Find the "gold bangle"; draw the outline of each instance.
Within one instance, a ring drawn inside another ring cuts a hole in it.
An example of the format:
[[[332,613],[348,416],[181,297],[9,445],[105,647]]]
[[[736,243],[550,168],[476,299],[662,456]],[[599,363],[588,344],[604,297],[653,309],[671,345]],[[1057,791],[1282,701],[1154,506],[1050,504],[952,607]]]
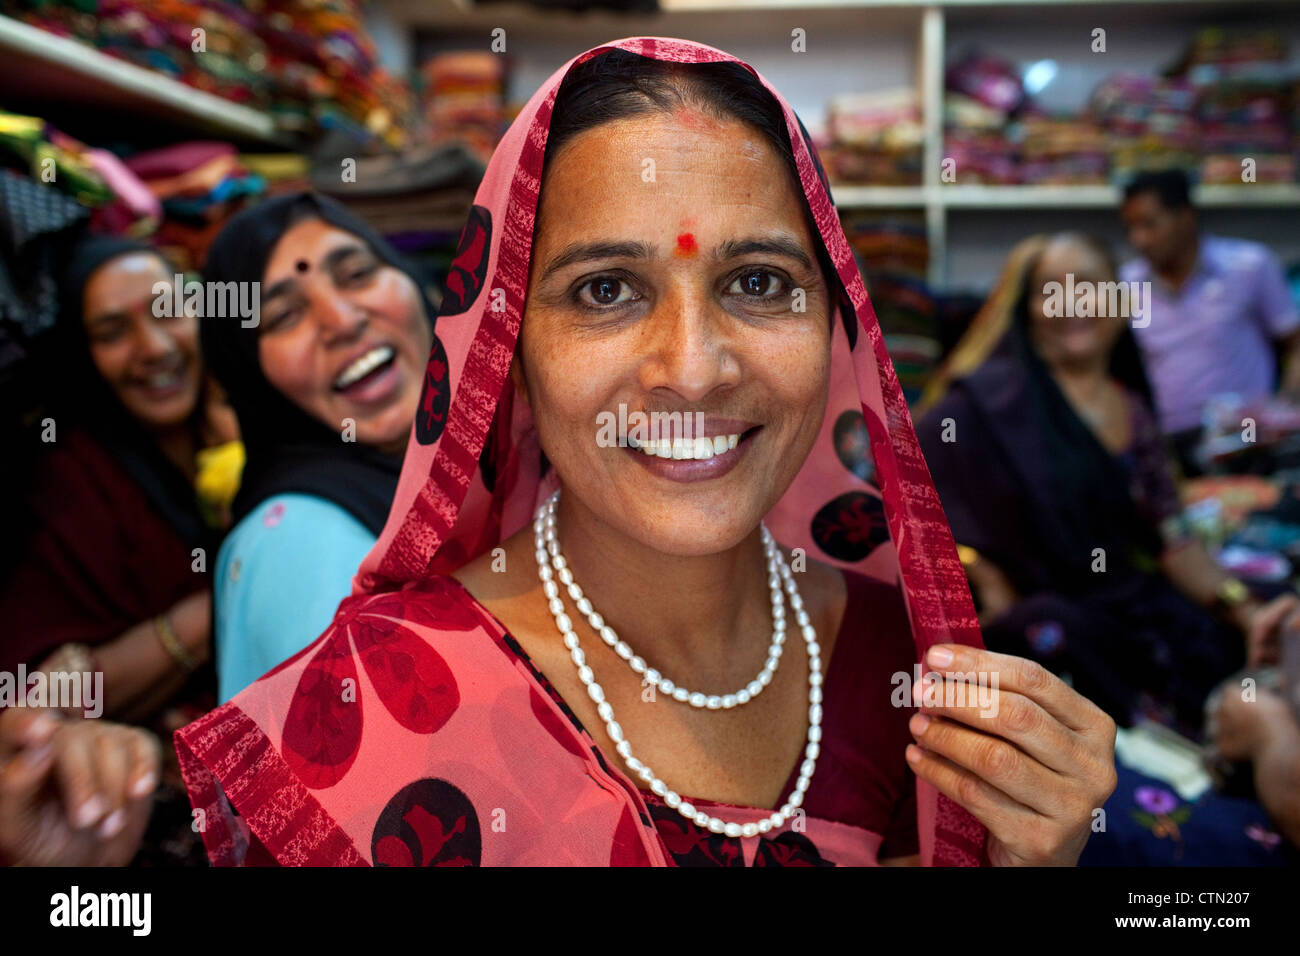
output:
[[[956,548],[959,560],[964,567],[969,567],[980,561],[980,555],[975,549],[968,546],[958,544]]]
[[[168,653],[185,672],[190,673],[197,669],[199,665],[197,660],[183,647],[165,613],[161,614],[153,619],[154,630],[161,643]]]

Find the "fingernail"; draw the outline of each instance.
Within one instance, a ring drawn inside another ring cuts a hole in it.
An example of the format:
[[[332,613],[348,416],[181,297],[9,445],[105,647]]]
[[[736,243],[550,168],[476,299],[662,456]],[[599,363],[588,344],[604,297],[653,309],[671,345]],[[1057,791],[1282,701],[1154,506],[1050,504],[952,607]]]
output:
[[[949,665],[953,662],[954,658],[953,652],[945,647],[933,647],[928,651],[927,658],[930,665],[936,667],[945,667]]]
[[[93,796],[82,804],[77,814],[78,826],[83,828],[88,826],[98,819],[105,809],[103,801],[97,796]]]
[[[922,754],[921,750],[917,745],[909,744],[906,749],[905,755],[908,762],[914,764],[920,762]]]
[[[122,830],[125,825],[126,819],[126,815],[124,811],[120,809],[115,811],[107,817],[101,825],[98,831],[98,835],[102,838],[107,839],[113,837]]]
[[[918,713],[912,716],[911,723],[913,733],[919,736],[923,734],[931,722],[931,718],[927,715],[923,713]]]
[[[132,794],[136,797],[142,797],[152,793],[157,784],[157,775],[151,771],[137,781],[132,790]]]

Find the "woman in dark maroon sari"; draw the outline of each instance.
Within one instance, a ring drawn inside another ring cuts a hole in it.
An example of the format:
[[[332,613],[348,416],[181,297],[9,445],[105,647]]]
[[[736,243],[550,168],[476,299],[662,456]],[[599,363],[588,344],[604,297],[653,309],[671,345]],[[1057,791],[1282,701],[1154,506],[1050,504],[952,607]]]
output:
[[[145,243],[104,237],[84,240],[73,252],[61,284],[66,297],[50,355],[56,364],[49,384],[56,393],[44,445],[26,482],[26,527],[13,547],[0,595],[0,616],[6,627],[0,646],[0,670],[102,674],[102,694],[92,708],[65,709],[69,717],[96,716],[147,726],[163,737],[215,703],[209,655],[210,591],[205,561],[215,558],[216,531],[204,519],[194,487],[197,451],[219,439],[221,425],[209,418],[195,316],[155,316],[154,284],[172,281],[174,269]],[[163,780],[153,828],[140,855],[139,863],[202,862],[173,760]],[[111,832],[122,820],[94,820]]]

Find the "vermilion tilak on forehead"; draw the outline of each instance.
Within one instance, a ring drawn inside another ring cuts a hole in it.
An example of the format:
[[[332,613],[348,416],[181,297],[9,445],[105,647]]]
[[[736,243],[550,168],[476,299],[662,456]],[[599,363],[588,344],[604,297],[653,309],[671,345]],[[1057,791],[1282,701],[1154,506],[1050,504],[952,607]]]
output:
[[[676,254],[679,256],[693,256],[697,250],[697,245],[693,233],[688,232],[677,235]]]

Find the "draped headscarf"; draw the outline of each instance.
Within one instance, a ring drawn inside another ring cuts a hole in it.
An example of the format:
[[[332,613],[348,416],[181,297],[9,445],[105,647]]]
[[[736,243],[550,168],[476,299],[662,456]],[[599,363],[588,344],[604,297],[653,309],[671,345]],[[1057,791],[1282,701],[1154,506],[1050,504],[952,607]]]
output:
[[[636,36],[591,48],[559,68],[529,100],[497,146],[464,229],[440,311],[435,348],[388,523],[354,579],[354,596],[342,604],[333,635],[304,650],[207,719],[177,734],[191,775],[195,806],[220,807],[213,776],[251,805],[278,793],[275,818],[259,813],[282,858],[312,859],[321,846],[359,846],[355,832],[372,816],[358,790],[332,791],[365,774],[351,769],[339,784],[332,764],[315,761],[300,776],[320,773],[309,795],[289,776],[294,763],[267,755],[293,730],[294,714],[268,688],[298,685],[300,715],[313,708],[304,686],[342,674],[339,654],[362,660],[379,649],[335,643],[360,613],[371,613],[373,640],[387,641],[397,619],[415,614],[415,600],[437,600],[448,620],[410,618],[413,626],[462,630],[473,627],[428,590],[431,577],[451,571],[520,530],[556,485],[554,470],[544,473],[537,435],[527,404],[517,399],[509,374],[523,317],[547,136],[558,87],[572,68],[605,51],[619,49],[673,63],[737,62],[755,76],[779,104],[794,154],[800,187],[834,275],[832,351],[828,409],[813,450],[766,522],[779,542],[826,561],[901,586],[910,616],[918,661],[935,642],[983,646],[970,592],[866,290],[830,197],[828,182],[805,129],[787,102],[752,68],[724,52],[696,42]],[[923,781],[918,781],[918,819],[923,863],[978,864],[987,834],[973,816]],[[390,710],[409,697],[375,671],[367,670]],[[451,760],[479,780],[475,759],[494,768],[495,748]],[[620,846],[648,839],[630,815],[616,829]],[[209,848],[227,855],[240,839],[232,833],[213,833]],[[636,789],[603,762],[591,775]],[[296,837],[283,821],[294,813],[313,833]],[[295,746],[327,747],[305,733]],[[259,761],[267,768],[265,782],[251,775]],[[448,738],[424,751],[462,745]],[[322,824],[320,801],[335,803]],[[366,862],[350,851],[338,858]],[[548,709],[538,697],[533,713]],[[417,658],[423,647],[407,644]]]
[[[236,522],[267,498],[279,493],[298,492],[325,498],[347,510],[376,535],[387,518],[401,466],[401,458],[359,442],[343,442],[337,432],[303,411],[266,379],[258,358],[258,328],[228,317],[204,317],[200,327],[206,363],[222,385],[238,417],[247,458],[239,492],[231,509]],[[435,312],[413,270],[379,234],[339,202],[317,193],[301,192],[272,198],[241,211],[226,224],[209,249],[203,274],[209,282],[261,282],[271,253],[286,231],[303,219],[318,219],[359,238],[383,262],[406,273],[416,283],[425,314],[432,327]]]

